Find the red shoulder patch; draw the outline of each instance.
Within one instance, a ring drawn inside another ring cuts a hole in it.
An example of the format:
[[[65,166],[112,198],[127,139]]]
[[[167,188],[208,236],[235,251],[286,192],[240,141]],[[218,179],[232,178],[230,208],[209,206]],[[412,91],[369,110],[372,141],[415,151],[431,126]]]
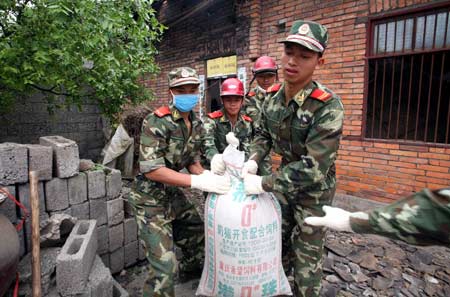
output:
[[[320,89],[315,89],[310,95],[311,98],[317,99],[321,101],[326,101],[332,97],[332,94],[331,94]]]
[[[212,119],[218,118],[223,116],[223,112],[220,110],[218,110],[211,113],[208,113],[208,117]]]
[[[245,121],[250,122],[252,122],[252,118],[251,117],[246,115],[242,115],[242,119]]]
[[[278,83],[273,85],[267,89],[267,93],[271,93],[279,91],[281,87],[281,84]]]
[[[251,97],[256,95],[257,94],[253,91],[251,91],[248,93],[248,97],[249,95]]]
[[[162,117],[167,115],[170,114],[171,114],[170,108],[167,106],[163,106],[159,108],[154,111],[154,114],[158,116],[158,117]]]

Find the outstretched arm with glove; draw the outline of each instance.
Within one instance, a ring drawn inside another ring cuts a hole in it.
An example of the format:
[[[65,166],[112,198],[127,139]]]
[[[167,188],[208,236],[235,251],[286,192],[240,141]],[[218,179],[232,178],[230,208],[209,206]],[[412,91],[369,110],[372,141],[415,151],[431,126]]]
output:
[[[330,228],[339,231],[376,234],[418,245],[450,245],[450,235],[449,231],[450,221],[450,188],[433,191],[426,189],[381,208],[377,208],[368,212],[360,212],[352,213],[339,208],[324,206],[323,209],[325,213],[325,217],[311,217],[305,218],[305,223],[315,226],[321,226]]]

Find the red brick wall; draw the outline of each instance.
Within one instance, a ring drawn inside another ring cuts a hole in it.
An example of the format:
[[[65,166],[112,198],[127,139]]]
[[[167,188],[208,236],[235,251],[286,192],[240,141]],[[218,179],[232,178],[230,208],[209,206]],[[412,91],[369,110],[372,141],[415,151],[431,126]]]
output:
[[[161,99],[157,105],[167,101],[167,71],[176,66],[189,65],[195,68],[201,74],[205,74],[206,58],[234,54],[238,55],[238,67],[246,66],[249,82],[253,62],[256,57],[266,54],[275,58],[279,64],[283,46],[277,42],[284,39],[292,22],[298,19],[306,19],[318,21],[327,26],[330,35],[328,48],[325,53],[325,65],[316,71],[315,78],[341,96],[345,107],[344,135],[339,152],[337,165],[338,175],[338,192],[386,202],[394,200],[426,187],[438,188],[450,185],[450,149],[433,146],[405,145],[392,142],[365,140],[361,139],[363,115],[365,57],[367,38],[366,34],[368,17],[422,6],[442,1],[399,0],[339,1],[281,0],[275,1],[251,0],[222,1],[220,6],[201,11],[194,21],[176,25],[167,32],[160,46],[161,52],[158,58],[162,71],[162,75],[150,84]],[[214,42],[219,43],[223,41],[222,47],[211,54]],[[227,15],[231,13],[235,17],[221,18],[214,11]],[[287,29],[280,33],[279,26],[284,21]],[[231,43],[232,54],[226,43]]]

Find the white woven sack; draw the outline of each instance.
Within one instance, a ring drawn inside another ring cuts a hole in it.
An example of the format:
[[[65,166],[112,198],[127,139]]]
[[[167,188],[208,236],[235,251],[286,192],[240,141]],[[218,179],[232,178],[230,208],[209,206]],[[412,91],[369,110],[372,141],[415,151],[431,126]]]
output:
[[[292,295],[291,290],[281,263],[281,209],[277,200],[270,192],[258,195],[245,195],[243,183],[239,176],[244,160],[243,152],[238,151],[233,146],[228,146],[223,155],[227,168],[226,174],[229,174],[232,180],[232,188],[226,195],[209,194],[205,206],[205,262],[199,286],[195,294],[205,296],[236,297],[252,297],[286,295]]]

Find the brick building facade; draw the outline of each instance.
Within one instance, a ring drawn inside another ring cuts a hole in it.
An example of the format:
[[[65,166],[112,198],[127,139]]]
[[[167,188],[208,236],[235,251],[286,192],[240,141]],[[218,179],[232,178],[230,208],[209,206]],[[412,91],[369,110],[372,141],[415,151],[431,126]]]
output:
[[[283,0],[273,1],[251,0],[219,1],[162,1],[159,11],[160,20],[169,27],[160,45],[157,60],[161,68],[161,76],[145,81],[155,92],[157,100],[151,103],[154,107],[168,103],[166,74],[171,68],[186,65],[196,68],[203,81],[204,99],[199,109],[202,114],[211,110],[221,81],[226,77],[237,76],[248,84],[251,79],[251,68],[255,59],[261,55],[269,55],[275,58],[279,64],[283,46],[278,42],[286,36],[293,21],[300,19],[315,20],[327,26],[330,36],[329,45],[325,53],[325,65],[316,71],[315,78],[341,96],[345,107],[344,136],[341,143],[337,165],[338,181],[338,192],[379,201],[388,202],[426,187],[437,188],[450,186],[449,105],[449,83],[443,78],[449,75],[450,43],[450,9],[447,1],[403,0],[327,1]],[[216,77],[208,76],[208,62],[213,58],[236,56],[235,73]],[[428,46],[427,37],[433,35],[432,45]],[[411,59],[411,53],[421,53]],[[425,103],[421,103],[419,96],[425,98]],[[404,89],[403,96],[397,93]],[[428,71],[431,75],[420,75]],[[423,88],[413,89],[422,84]],[[405,101],[403,97],[414,99]],[[419,97],[413,97],[418,91]],[[427,128],[431,137],[427,137]],[[382,113],[388,114],[383,119]]]

